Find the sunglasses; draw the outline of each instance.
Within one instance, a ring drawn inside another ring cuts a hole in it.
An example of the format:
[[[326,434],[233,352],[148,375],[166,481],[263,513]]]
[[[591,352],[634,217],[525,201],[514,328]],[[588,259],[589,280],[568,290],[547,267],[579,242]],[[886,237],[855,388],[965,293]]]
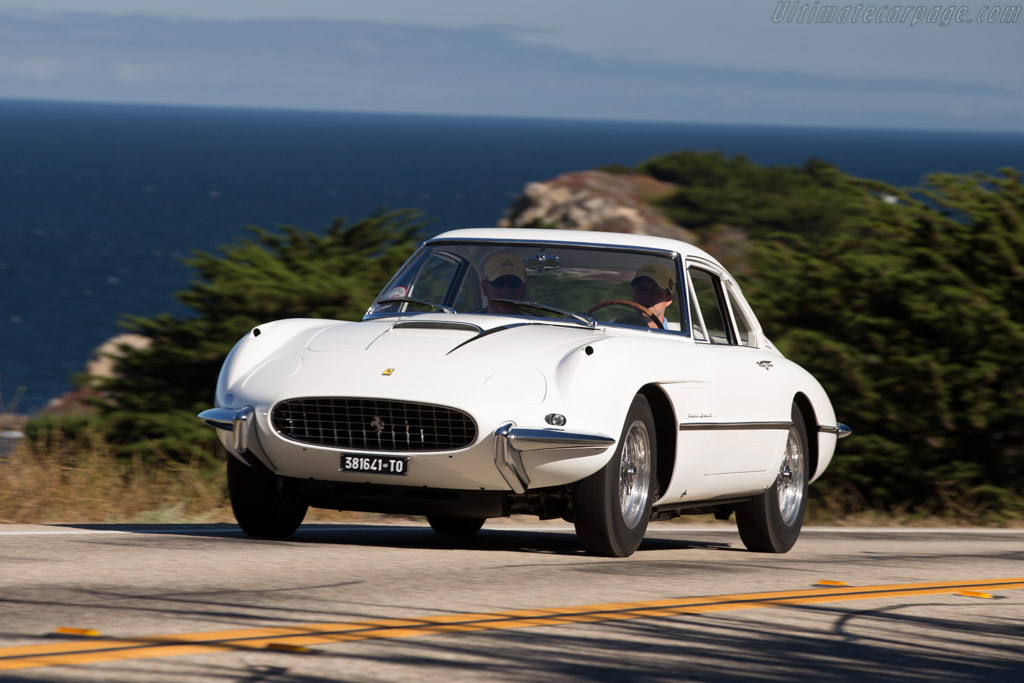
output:
[[[504,275],[490,282],[491,286],[503,289],[509,289],[522,287],[524,284],[523,280],[513,275]]]

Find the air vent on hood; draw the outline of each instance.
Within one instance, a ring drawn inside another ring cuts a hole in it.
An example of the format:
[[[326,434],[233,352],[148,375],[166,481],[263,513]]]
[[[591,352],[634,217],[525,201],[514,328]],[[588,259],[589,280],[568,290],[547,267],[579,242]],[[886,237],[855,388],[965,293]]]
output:
[[[422,329],[451,330],[476,333],[481,332],[482,328],[474,324],[462,322],[432,321],[425,321],[410,320],[399,322],[393,325],[391,329]]]

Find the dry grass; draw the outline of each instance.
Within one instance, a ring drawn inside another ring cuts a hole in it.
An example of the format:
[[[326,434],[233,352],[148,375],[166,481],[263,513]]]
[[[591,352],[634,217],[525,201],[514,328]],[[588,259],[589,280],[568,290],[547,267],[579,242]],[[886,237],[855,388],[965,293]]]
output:
[[[156,452],[127,459],[117,457],[98,435],[87,432],[73,439],[57,432],[37,441],[0,439],[0,523],[40,524],[45,523],[234,523],[227,495],[224,468],[180,464]],[[1024,515],[1008,512],[995,516],[980,509],[947,506],[945,514],[924,514],[902,511],[878,512],[850,495],[832,491],[811,497],[805,525],[859,527],[1024,527]],[[380,521],[390,523],[422,518],[310,509],[307,521],[336,522]],[[679,518],[673,522],[700,524],[715,523],[708,515]]]
[[[0,442],[0,523],[156,523],[233,521],[226,497],[223,469],[212,470],[175,463],[154,453],[147,457],[119,458],[94,434],[87,433],[75,440],[56,433],[35,443],[24,440]]]
[[[228,499],[224,468],[180,464],[156,452],[127,459],[116,456],[95,432],[73,439],[58,432],[32,443],[28,440],[0,440],[0,523],[33,524],[61,523],[90,524],[112,524],[231,523],[235,522]],[[352,512],[311,509],[306,517],[308,521],[333,522],[371,521],[383,516]]]

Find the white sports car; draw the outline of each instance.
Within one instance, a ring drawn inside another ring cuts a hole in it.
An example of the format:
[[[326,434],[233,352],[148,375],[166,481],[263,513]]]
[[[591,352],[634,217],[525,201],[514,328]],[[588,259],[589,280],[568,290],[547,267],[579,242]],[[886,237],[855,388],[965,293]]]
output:
[[[524,514],[573,521],[581,547],[594,555],[629,556],[640,545],[649,521],[702,512],[724,520],[735,513],[742,541],[752,551],[785,552],[796,542],[803,520],[809,483],[823,474],[848,427],[838,422],[827,394],[810,374],[784,357],[765,336],[734,279],[707,253],[685,242],[637,235],[556,230],[474,229],[447,232],[427,241],[390,281],[360,322],[292,318],[260,325],[239,341],[222,366],[213,407],[198,416],[216,429],[227,451],[229,492],[235,516],[244,532],[259,537],[288,537],[299,527],[308,507],[424,515],[436,532],[471,536],[488,518]]]

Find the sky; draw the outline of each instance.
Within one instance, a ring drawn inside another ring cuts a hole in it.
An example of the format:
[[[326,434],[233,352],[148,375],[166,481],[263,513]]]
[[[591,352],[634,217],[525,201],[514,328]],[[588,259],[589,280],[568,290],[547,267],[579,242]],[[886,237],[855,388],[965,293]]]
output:
[[[804,126],[1024,132],[1024,13],[1021,6],[991,3],[899,5],[781,0],[0,0],[0,98],[343,111]]]

